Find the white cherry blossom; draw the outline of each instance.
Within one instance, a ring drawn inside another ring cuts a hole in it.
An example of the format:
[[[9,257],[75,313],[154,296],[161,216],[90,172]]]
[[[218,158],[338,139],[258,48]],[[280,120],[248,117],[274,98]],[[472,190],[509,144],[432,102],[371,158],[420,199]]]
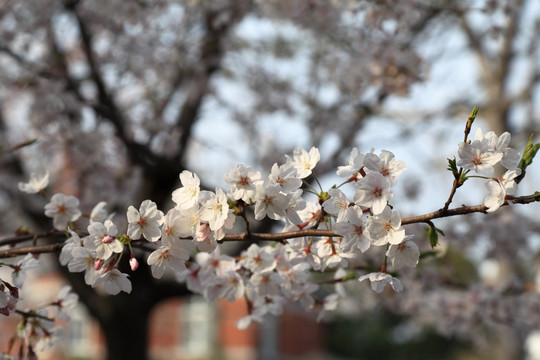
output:
[[[239,266],[232,257],[221,253],[219,248],[216,248],[213,252],[209,253],[198,253],[195,257],[196,262],[200,265],[200,281],[204,284],[210,281],[212,277],[216,276],[220,277],[224,274],[229,271],[236,271],[239,267]]]
[[[281,268],[278,268],[278,272],[285,281],[283,285],[282,290],[286,295],[290,297],[295,296],[302,293],[304,289],[304,285],[309,282],[309,278],[310,276],[309,272],[311,268],[307,262],[303,262],[295,265]]]
[[[386,254],[391,261],[392,266],[396,269],[400,269],[406,267],[415,268],[418,263],[419,259],[420,252],[418,246],[414,241],[410,240],[406,240],[396,245],[391,245],[388,249]],[[411,238],[412,236],[408,237],[406,238]]]
[[[128,224],[127,235],[134,240],[138,239],[142,236],[147,240],[153,242],[157,241],[161,236],[161,226],[164,220],[164,213],[157,209],[156,204],[150,200],[144,200],[141,204],[139,210],[132,206],[129,207],[127,213]]]
[[[272,314],[276,316],[281,315],[283,311],[283,307],[286,301],[286,299],[282,296],[277,295],[275,296],[256,296],[253,305],[253,315],[258,319],[260,319],[259,322],[262,321],[264,315],[268,314]]]
[[[298,216],[298,211],[305,209],[306,205],[305,200],[301,197],[302,193],[302,189],[297,189],[297,190],[287,195],[289,202],[288,206],[285,210],[285,218],[292,223],[298,225],[302,224],[303,222],[299,215]]]
[[[238,200],[240,199],[249,204],[254,197],[256,185],[262,184],[263,181],[259,172],[255,172],[251,170],[251,167],[240,164],[237,168],[230,171],[225,177],[225,182],[232,185],[228,192],[233,200]]]
[[[162,246],[150,254],[147,260],[148,265],[150,265],[152,274],[155,278],[161,278],[165,272],[167,268],[171,268],[174,272],[182,272],[186,270],[185,261],[189,259],[189,254],[186,252],[180,252],[175,249],[168,246]]]
[[[75,247],[72,252],[72,258],[68,264],[68,270],[71,272],[81,272],[85,271],[85,283],[88,285],[94,286],[99,278],[100,272],[96,270],[96,256],[95,251],[92,251],[85,247]]]
[[[388,201],[392,199],[393,195],[391,188],[391,182],[388,177],[383,176],[380,172],[371,172],[361,179],[355,184],[356,188],[356,192],[354,198],[354,202],[358,205],[369,207],[374,215],[380,214],[386,207]]]
[[[117,233],[117,227],[113,224],[111,220],[106,220],[104,224],[100,222],[93,222],[87,227],[89,235],[84,242],[85,247],[96,251],[96,256],[101,259],[107,259],[114,253],[121,253],[123,250],[123,244],[115,237]]]
[[[181,209],[188,209],[194,207],[198,204],[199,199],[200,187],[200,180],[196,174],[189,172],[191,171],[184,170],[179,176],[181,181],[182,187],[173,191],[172,195],[172,199],[177,205]]]
[[[263,247],[260,247],[256,244],[251,244],[240,263],[243,266],[248,269],[253,273],[260,272],[265,272],[273,270],[276,266],[277,262],[274,256],[274,254],[271,248],[267,246]]]
[[[321,269],[321,259],[317,256],[316,250],[311,241],[304,237],[300,237],[302,238],[289,239],[288,243],[290,251],[289,261],[294,265],[300,263],[305,262],[309,263],[312,268],[317,271]]]
[[[183,283],[185,282],[187,287],[191,292],[201,294],[204,290],[200,281],[199,274],[200,270],[200,266],[195,262],[191,262],[193,263],[189,263],[187,270],[181,273],[175,273],[176,280]]]
[[[243,297],[245,292],[245,287],[244,282],[241,276],[235,271],[227,271],[221,276],[222,282],[221,288],[219,293],[219,297],[224,299],[230,302],[232,302]]]
[[[13,283],[16,287],[21,288],[27,275],[27,271],[39,268],[40,264],[38,260],[34,258],[32,254],[28,253],[23,259],[19,260],[16,264],[12,265],[13,269],[12,276]]]
[[[266,185],[268,186],[258,185],[255,198],[256,203],[254,212],[255,212],[255,220],[261,220],[266,216],[275,220],[283,218],[285,215],[285,210],[289,205],[289,200],[286,195],[282,194],[280,191],[280,187],[276,185]]]
[[[349,251],[356,248],[360,249],[362,253],[368,250],[371,244],[368,232],[364,221],[362,209],[357,206],[347,208],[346,218],[336,223],[334,227],[334,231],[335,233],[343,236],[341,241],[340,248],[343,251]]]
[[[386,273],[378,272],[374,272],[361,276],[357,281],[361,282],[367,279],[370,281],[372,289],[377,293],[381,293],[388,283],[394,290],[394,291],[399,292],[403,290],[403,286],[400,280]]]
[[[511,135],[507,132],[505,132],[499,136],[498,136],[492,131],[487,132],[484,136],[482,133],[482,129],[478,128],[475,134],[475,140],[484,141],[482,140],[487,139],[490,148],[503,154],[502,158],[500,161],[505,168],[509,170],[513,170],[517,168],[517,165],[520,159],[520,155],[518,151],[508,146],[511,140]]]
[[[298,148],[294,150],[292,159],[288,159],[291,164],[296,168],[297,172],[297,176],[301,179],[305,178],[311,175],[313,169],[316,165],[320,159],[320,154],[318,148],[312,147],[308,153],[305,149]]]
[[[339,166],[337,171],[337,175],[348,179],[355,175],[355,178],[358,179],[362,177],[359,173],[362,168],[363,168],[364,164],[364,159],[365,155],[359,152],[355,146],[351,152],[349,159],[348,164],[344,166]]]
[[[0,309],[5,307],[8,303],[8,296],[12,296],[10,294],[5,292],[4,289],[3,285],[1,288],[0,286]]]
[[[322,205],[324,210],[328,213],[336,216],[337,217],[336,221],[340,221],[344,220],[346,216],[347,210],[349,208],[350,202],[345,194],[341,190],[337,189],[330,189],[328,192],[330,198],[324,201]]]
[[[121,272],[117,269],[113,269],[103,274],[96,283],[96,285],[100,284],[104,284],[104,288],[107,293],[112,295],[116,295],[122,291],[127,293],[131,293],[132,286],[127,274]]]
[[[59,256],[59,261],[61,265],[66,266],[73,256],[72,251],[74,248],[83,246],[83,241],[75,231],[68,229],[70,236],[64,243],[61,252]]]
[[[256,272],[252,275],[250,279],[250,283],[254,286],[257,293],[261,296],[275,296],[281,294],[281,286],[285,281],[281,275],[276,272],[272,271],[267,271],[265,272]]]
[[[209,226],[212,231],[215,231],[223,227],[227,218],[229,214],[229,207],[227,202],[227,198],[225,194],[221,188],[216,188],[215,194],[207,191],[208,199],[202,204],[200,212],[200,219],[209,223]]]
[[[521,173],[520,168],[515,170],[508,170],[501,178],[492,180],[485,183],[485,185],[488,189],[489,193],[484,197],[483,204],[488,207],[487,212],[492,212],[496,210],[503,205],[506,200],[506,196],[515,194],[517,189],[517,185],[514,179],[520,175]]]
[[[390,179],[392,186],[397,182],[397,176],[401,174],[406,168],[405,164],[402,160],[396,161],[394,158],[394,154],[391,152],[386,150],[382,150],[379,156],[373,153],[369,153],[365,155],[364,162],[365,167],[370,170],[378,172],[389,179]]]
[[[376,246],[380,246],[388,244],[399,244],[405,239],[405,231],[401,226],[401,217],[398,211],[393,211],[388,207],[386,207],[381,214],[375,215],[368,218],[366,228],[369,233],[371,243]]]
[[[45,171],[44,173],[31,173],[29,181],[26,183],[19,182],[18,187],[20,191],[30,194],[34,194],[40,192],[48,186],[49,180],[49,172]]]
[[[271,168],[271,172],[268,177],[269,183],[280,186],[280,191],[286,193],[290,193],[300,188],[302,184],[302,180],[297,176],[297,170],[293,164],[289,163],[283,164],[279,166],[275,163]]]
[[[102,222],[102,224],[106,220],[111,218],[111,214],[110,216],[105,209],[105,207],[107,203],[103,201],[102,201],[97,204],[94,207],[91,212],[90,217],[90,222]]]
[[[60,230],[64,230],[69,222],[76,221],[81,216],[81,212],[78,208],[79,204],[79,200],[73,196],[67,196],[61,193],[57,193],[52,196],[49,203],[45,205],[45,216],[53,218],[53,225],[55,229]]]
[[[78,302],[78,295],[72,291],[71,285],[66,285],[58,292],[56,299],[53,303],[55,307],[55,313],[57,318],[62,319],[69,319],[69,315],[68,312],[76,306]]]
[[[339,298],[339,294],[331,294],[326,296],[324,300],[319,313],[317,317],[317,322],[319,322],[324,319],[327,315],[327,313],[331,311],[335,311],[337,308]]]
[[[191,219],[187,216],[183,216],[182,211],[176,208],[173,208],[168,211],[164,218],[163,225],[161,231],[161,239],[164,245],[170,245],[174,244],[178,242],[180,238],[184,237],[188,237],[193,235],[193,227],[191,223]]]
[[[457,161],[457,165],[469,170],[473,170],[479,173],[489,174],[493,172],[493,166],[501,160],[503,156],[503,153],[492,149],[487,139],[475,140],[471,143],[460,142],[458,149],[458,155],[460,159]]]
[[[211,231],[208,223],[200,223],[197,229],[194,237],[193,242],[199,251],[210,253],[216,249],[218,244],[216,239]]]

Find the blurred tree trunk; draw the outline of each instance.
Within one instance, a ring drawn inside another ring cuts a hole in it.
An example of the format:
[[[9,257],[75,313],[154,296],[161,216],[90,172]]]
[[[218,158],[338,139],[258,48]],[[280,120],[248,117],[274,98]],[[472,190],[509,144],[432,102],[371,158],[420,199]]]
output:
[[[181,146],[178,153],[171,157],[164,157],[154,154],[147,145],[137,143],[125,132],[126,118],[115,102],[114,97],[108,91],[101,73],[99,62],[92,49],[92,32],[85,19],[79,12],[77,7],[80,2],[67,3],[66,8],[74,14],[78,27],[85,54],[89,64],[92,80],[96,85],[99,96],[99,106],[94,107],[97,112],[114,126],[118,138],[122,141],[131,162],[141,167],[144,174],[144,179],[140,193],[141,199],[133,200],[152,199],[162,210],[166,206],[172,192],[178,184],[178,175],[184,168],[186,148],[191,138],[193,126],[199,117],[199,113],[205,97],[210,91],[209,85],[212,75],[220,69],[224,53],[224,42],[229,33],[245,14],[247,2],[241,1],[218,9],[208,10],[205,15],[206,22],[205,35],[202,41],[200,59],[200,66],[187,86],[187,97],[176,120],[176,126],[182,130]],[[95,319],[99,322],[105,338],[108,360],[128,359],[135,360],[145,360],[149,358],[149,329],[151,312],[157,304],[166,299],[190,294],[186,287],[175,282],[159,281],[154,279],[146,262],[142,257],[139,261],[140,267],[135,271],[130,271],[125,260],[121,272],[128,273],[132,286],[132,292],[128,294],[124,292],[111,296],[99,294],[85,284],[81,274],[71,274],[62,269],[72,286]],[[71,180],[82,176],[77,173],[77,165],[70,161],[67,153],[64,171]],[[66,193],[76,193],[78,189],[71,189]],[[227,21],[217,21],[226,15]],[[172,88],[172,93],[176,92],[178,88]],[[75,183],[82,184],[81,178]]]

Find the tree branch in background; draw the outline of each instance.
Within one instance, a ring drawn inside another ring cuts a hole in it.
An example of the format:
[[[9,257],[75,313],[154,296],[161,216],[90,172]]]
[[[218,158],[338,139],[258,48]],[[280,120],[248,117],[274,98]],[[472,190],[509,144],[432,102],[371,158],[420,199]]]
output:
[[[205,15],[205,33],[202,43],[199,68],[195,69],[188,87],[186,99],[182,107],[176,120],[176,126],[180,128],[182,132],[179,142],[180,147],[180,151],[176,160],[183,163],[186,152],[185,150],[191,135],[192,128],[198,117],[203,100],[209,91],[209,83],[212,75],[220,68],[224,55],[224,43],[233,27],[243,18],[247,11],[248,1],[242,0],[234,2],[229,5],[217,10],[209,10]]]

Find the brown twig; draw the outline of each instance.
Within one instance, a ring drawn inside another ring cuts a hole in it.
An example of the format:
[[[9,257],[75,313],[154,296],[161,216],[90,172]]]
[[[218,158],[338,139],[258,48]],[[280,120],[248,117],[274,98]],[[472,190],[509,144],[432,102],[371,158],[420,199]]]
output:
[[[54,320],[54,319],[47,317],[43,315],[38,314],[34,312],[27,312],[19,310],[15,310],[14,312],[26,318],[28,318],[32,317],[44,320],[53,322]]]
[[[52,231],[54,232],[50,232],[39,234],[28,234],[10,237],[0,239],[0,246],[17,244],[18,243],[26,241],[31,240],[42,238],[57,239],[64,241],[66,236],[64,232],[56,231]]]
[[[464,206],[452,209],[445,209],[443,208],[433,212],[423,215],[406,218],[402,220],[402,225],[424,222],[426,223],[433,219],[453,216],[469,214],[478,212],[483,213],[487,213],[488,206],[483,205],[478,205],[474,206]],[[501,206],[506,206],[510,202],[514,204],[526,204],[540,201],[540,192],[535,192],[534,194],[530,195],[512,198]]]
[[[60,251],[63,245],[64,244],[56,243],[58,244],[39,246],[33,246],[17,248],[10,249],[8,250],[0,251],[0,258],[9,258],[29,254],[29,253],[33,254],[52,253]]]
[[[456,191],[461,185],[463,185],[462,177],[464,169],[461,167],[457,173],[453,169],[454,180],[451,191],[449,195],[448,199],[444,205],[443,211],[447,211],[452,201]],[[472,127],[472,125],[477,115],[479,109],[478,106],[475,106],[469,116],[467,120],[466,125],[464,131],[464,138],[463,142],[466,143]]]
[[[309,236],[341,237],[341,235],[337,235],[330,230],[307,229],[303,230],[275,234],[257,233],[250,233],[246,232],[238,234],[228,234],[222,239],[218,241],[220,243],[230,241],[244,241],[248,240],[255,241],[269,241],[282,242],[288,239]]]
[[[5,149],[0,149],[0,155],[8,154],[9,153],[14,152],[24,147],[29,146],[37,142],[39,140],[37,139],[31,139],[15,145]]]

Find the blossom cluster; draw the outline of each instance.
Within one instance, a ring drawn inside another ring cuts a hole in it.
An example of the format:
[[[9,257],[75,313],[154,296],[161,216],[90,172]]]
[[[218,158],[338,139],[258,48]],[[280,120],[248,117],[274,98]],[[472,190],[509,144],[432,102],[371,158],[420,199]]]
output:
[[[104,202],[97,204],[88,216],[88,226],[81,228],[79,220],[82,215],[77,197],[56,193],[45,207],[45,215],[52,218],[54,228],[68,234],[58,260],[72,272],[84,272],[85,283],[113,295],[132,290],[129,274],[121,271],[119,265],[124,255],[128,253],[131,270],[136,271],[143,254],[148,253],[146,260],[155,279],[167,274],[173,275],[193,292],[201,294],[208,300],[225,299],[229,301],[244,298],[248,300],[249,313],[236,324],[242,329],[254,322],[260,322],[266,314],[280,315],[286,302],[295,301],[308,311],[317,311],[319,319],[336,309],[339,299],[345,295],[341,282],[354,279],[360,282],[368,281],[375,292],[382,293],[388,284],[397,293],[405,288],[395,273],[405,267],[415,268],[420,258],[420,248],[404,230],[400,213],[390,203],[398,177],[407,167],[389,151],[361,153],[353,147],[347,164],[338,167],[337,175],[345,180],[325,192],[313,171],[320,159],[318,148],[297,149],[281,164],[274,164],[267,175],[241,164],[224,176],[228,189],[203,190],[198,175],[186,170],[179,175],[180,187],[172,192],[173,207],[163,213],[151,199],[144,200],[138,207],[129,206],[126,213],[127,229],[120,232]],[[520,153],[508,147],[510,136],[507,132],[498,138],[492,131],[485,134],[478,130],[473,141],[459,143],[457,164],[465,174],[472,170],[485,174],[493,171],[493,166],[500,163],[509,170],[500,178],[487,178],[490,192],[483,201],[489,211],[495,211],[516,189],[516,177],[522,172],[517,166]],[[282,224],[282,232],[296,234],[267,245],[253,243],[236,258],[223,253],[219,245],[233,229],[244,228],[243,239],[250,240],[250,219],[261,220],[267,217]],[[5,314],[14,310],[18,291],[24,279],[24,269],[37,266],[37,260],[27,256],[13,268],[13,285],[4,281],[0,288],[0,308]],[[48,173],[41,177],[33,175],[29,183],[19,185],[22,191],[45,194],[43,190],[48,184]],[[364,254],[373,247],[381,257],[380,267],[367,260]],[[332,277],[321,283],[312,281],[315,272],[331,273]],[[335,285],[332,293],[318,291],[322,283]],[[316,201],[306,201],[305,192],[316,196]],[[318,231],[325,231],[326,236],[316,236]]]
[[[0,267],[11,268],[11,282],[0,278],[0,314],[7,316],[15,312],[19,313],[22,317],[10,342],[10,348],[18,342],[21,350],[19,353],[26,353],[27,358],[35,358],[35,351],[40,352],[48,349],[58,339],[62,337],[62,324],[54,320],[69,320],[69,313],[76,305],[78,301],[78,296],[72,292],[70,286],[64,286],[59,292],[55,300],[36,308],[26,308],[22,310],[17,309],[18,305],[25,304],[20,294],[26,279],[28,272],[39,268],[41,264],[33,254],[27,254],[21,259],[13,263],[7,262],[0,263]]]
[[[506,200],[506,196],[515,194],[517,187],[515,180],[521,173],[521,169],[517,167],[520,159],[519,152],[508,146],[511,140],[510,134],[506,132],[499,137],[492,130],[484,134],[479,127],[476,132],[474,141],[470,142],[463,142],[459,144],[458,154],[460,158],[456,165],[468,170],[473,170],[478,173],[487,175],[492,174],[494,170],[494,166],[500,163],[507,170],[504,175],[498,178],[489,178],[485,185],[490,192],[485,196],[483,203],[487,208],[487,212],[492,212],[498,209]]]
[[[334,187],[327,192],[315,190],[306,180],[320,159],[319,151],[313,147],[309,152],[299,148],[282,164],[274,164],[266,177],[242,164],[225,175],[225,180],[230,186],[226,191],[220,188],[213,191],[201,190],[199,176],[185,170],[179,175],[181,186],[171,194],[175,206],[164,213],[150,200],[143,201],[138,209],[131,205],[127,211],[128,228],[125,236],[120,234],[101,203],[93,209],[84,237],[69,227],[70,235],[61,252],[60,262],[72,272],[84,272],[87,285],[96,286],[102,284],[106,293],[132,292],[129,277],[117,268],[126,246],[131,253],[130,262],[133,271],[139,264],[132,247],[144,240],[152,249],[146,260],[154,277],[161,278],[168,269],[194,292],[203,294],[209,300],[223,298],[231,301],[245,297],[251,302],[250,315],[238,324],[243,327],[253,320],[260,321],[266,313],[279,314],[287,301],[298,301],[307,309],[325,310],[331,306],[314,296],[319,286],[311,282],[311,272],[344,269],[355,264],[370,247],[386,247],[385,257],[396,270],[406,266],[415,267],[419,258],[419,248],[402,229],[400,213],[388,205],[393,196],[392,188],[405,168],[403,161],[396,161],[392,153],[384,150],[378,155],[373,152],[362,154],[356,148],[352,150],[348,164],[339,167],[337,174],[346,180],[342,185],[351,184],[355,196],[351,202],[339,187]],[[332,230],[336,236],[291,238],[283,243],[261,246],[253,244],[236,259],[219,252],[218,243],[234,225],[237,217],[243,217],[247,223],[246,210],[252,206],[255,220],[266,218],[283,221],[283,232],[312,229]],[[46,215],[52,217],[54,226],[60,230],[80,216],[75,198],[56,193],[46,207]],[[381,271],[358,277],[359,282],[368,279],[375,291],[382,292],[387,283],[396,291],[402,291],[401,280],[386,274],[386,259]],[[319,201],[307,202],[302,198],[304,183],[309,191],[316,193]],[[335,304],[337,297],[329,297]]]
[[[37,260],[33,259],[29,260],[30,254],[22,260],[18,262],[14,267],[13,283],[17,286],[12,285],[6,281],[1,280],[0,289],[0,306],[2,306],[1,313],[8,316],[11,312],[17,311],[22,317],[9,343],[8,354],[18,342],[20,348],[19,354],[25,353],[27,358],[37,358],[34,352],[41,352],[47,350],[59,339],[63,336],[63,324],[55,320],[68,320],[70,311],[77,305],[78,300],[78,296],[72,292],[71,287],[67,285],[60,290],[55,300],[36,308],[20,310],[14,310],[20,299],[19,290],[22,286],[20,276],[33,267],[36,267]]]

